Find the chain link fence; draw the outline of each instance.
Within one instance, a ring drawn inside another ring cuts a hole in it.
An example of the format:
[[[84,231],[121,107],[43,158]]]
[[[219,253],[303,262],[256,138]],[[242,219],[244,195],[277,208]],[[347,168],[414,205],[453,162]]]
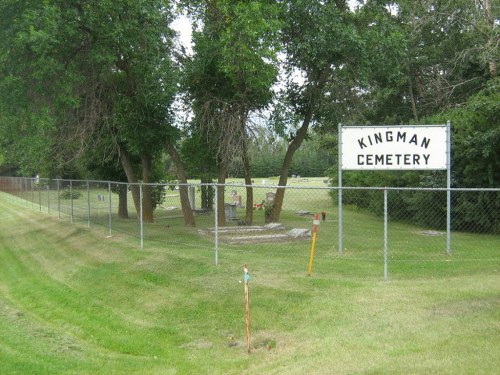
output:
[[[89,227],[102,232],[104,236],[126,235],[136,237],[140,248],[152,245],[183,249],[194,247],[213,252],[215,264],[224,257],[224,252],[240,252],[249,257],[258,252],[259,256],[303,258],[305,265],[310,254],[314,214],[318,214],[319,226],[315,248],[316,259],[328,258],[340,261],[368,262],[376,267],[378,273],[384,266],[384,276],[396,264],[416,265],[428,262],[451,261],[500,262],[500,189],[451,189],[451,232],[447,234],[447,189],[377,188],[342,187],[342,225],[339,231],[338,187],[331,187],[328,180],[292,178],[286,187],[279,222],[269,223],[278,188],[267,180],[256,181],[251,188],[235,181],[224,185],[195,183],[187,185],[191,209],[194,214],[195,226],[186,226],[181,205],[179,184],[132,184],[102,181],[61,180],[56,179],[0,177],[1,199],[10,199],[23,207],[44,212],[53,217]],[[153,217],[146,220],[143,204],[146,185],[152,190]],[[219,212],[217,190],[224,194],[224,213]],[[247,194],[253,194],[248,201]]]

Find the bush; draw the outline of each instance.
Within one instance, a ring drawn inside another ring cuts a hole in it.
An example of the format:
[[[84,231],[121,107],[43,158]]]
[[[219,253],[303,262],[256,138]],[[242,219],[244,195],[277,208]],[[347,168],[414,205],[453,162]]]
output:
[[[59,195],[60,199],[77,199],[81,197],[82,195],[82,193],[78,191],[69,189],[70,188],[65,188],[67,189],[62,190]]]

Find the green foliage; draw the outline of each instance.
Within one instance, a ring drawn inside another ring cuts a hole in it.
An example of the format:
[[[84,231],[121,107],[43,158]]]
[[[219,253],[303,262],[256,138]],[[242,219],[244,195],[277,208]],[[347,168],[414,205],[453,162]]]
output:
[[[215,158],[216,152],[214,144],[209,142],[206,137],[199,133],[195,133],[182,142],[181,151],[186,169],[189,175],[195,178],[199,178],[205,181],[210,180],[217,174],[216,157]]]
[[[165,200],[168,190],[173,190],[176,179],[175,176],[164,169],[164,164],[163,160],[157,160],[154,164],[152,170],[152,180],[158,182],[158,184],[163,184],[167,186],[158,185],[154,185],[151,192],[152,198],[152,202],[153,210],[155,210],[161,206]]]
[[[454,185],[464,187],[500,187],[500,93],[499,89],[500,77],[489,81],[487,86],[479,93],[470,97],[468,101],[462,106],[429,118],[429,121],[442,121],[445,117],[452,121],[452,166]]]
[[[274,207],[274,205],[272,204],[265,204],[265,201],[263,204],[264,211],[264,215],[265,223],[269,223],[272,222],[272,214]]]
[[[452,187],[467,188],[498,188],[500,184],[500,97],[498,89],[498,78],[490,81],[487,87],[476,95],[471,96],[465,105],[436,116],[426,119],[426,123],[445,123],[447,119],[452,121]],[[457,193],[452,194],[452,222],[454,230],[499,233],[499,214],[500,203],[498,194],[483,192],[473,196]],[[394,217],[434,228],[443,229],[445,225],[446,199],[444,192],[424,192],[402,193],[394,197]],[[374,186],[438,188],[446,188],[446,176],[444,172],[363,172],[343,172],[344,186]],[[375,198],[376,192],[348,191],[343,196],[344,202],[368,209],[378,214],[382,214],[379,200]],[[336,169],[332,168],[330,175],[333,181],[337,179]]]
[[[89,147],[100,144],[99,137],[110,137],[132,154],[159,154],[163,147],[162,140],[176,134],[170,125],[169,108],[176,90],[177,75],[170,58],[171,41],[174,34],[168,26],[172,16],[169,6],[162,1],[105,1],[68,4],[64,1],[53,0],[29,4],[13,0],[3,2],[0,9],[2,26],[5,36],[0,43],[0,53],[4,62],[0,76],[1,124],[6,131],[5,144],[12,151],[8,156],[22,167],[24,173],[43,172],[53,173],[88,147],[105,159],[110,148]]]
[[[79,199],[82,195],[83,194],[79,191],[74,189],[70,189],[69,187],[64,189],[59,193],[59,198],[61,199],[70,200],[74,200]]]
[[[281,171],[281,163],[286,152],[287,142],[282,139],[278,139],[266,138],[265,135],[261,134],[250,143],[248,152],[249,154],[252,175],[257,178],[267,178],[271,176],[278,176]],[[323,148],[320,143],[318,137],[314,137],[305,141],[295,155],[289,171],[290,176],[314,177],[325,176],[327,171],[332,165],[334,161],[329,151]],[[239,160],[233,160],[229,169],[229,175],[236,177],[243,177],[243,168]]]
[[[157,155],[164,147],[163,142],[167,137],[173,136],[177,133],[171,126],[170,105],[176,92],[177,73],[170,57],[171,42],[173,34],[168,25],[171,20],[171,10],[161,1],[113,2],[99,2],[99,7],[88,14],[88,26],[97,39],[93,53],[89,55],[90,62],[96,66],[103,84],[110,89],[108,100],[112,124],[113,134],[126,148],[129,153],[139,156],[143,154]]]
[[[167,192],[167,188],[163,186],[159,185],[157,185],[152,189],[152,193],[153,209],[157,209],[164,201],[166,197]],[[160,182],[158,183],[162,183],[164,182]]]
[[[481,192],[483,193],[472,196],[462,193],[453,194],[453,211],[454,215],[452,227],[474,232],[484,232],[500,234],[500,218],[498,213],[500,212],[500,194],[496,194],[491,192]]]
[[[125,152],[130,156],[132,180],[162,180],[163,175],[146,169],[161,162],[167,140],[174,145],[183,135],[182,154],[190,175],[211,182],[221,161],[234,160],[229,172],[236,177],[243,174],[241,158],[248,150],[254,177],[279,176],[287,146],[295,157],[284,169],[288,175],[320,176],[332,163],[335,146],[325,153],[308,128],[312,128],[328,142],[333,141],[337,123],[375,124],[442,123],[451,119],[453,131],[453,186],[458,187],[500,187],[499,143],[500,133],[498,81],[493,68],[499,59],[497,1],[474,2],[467,0],[435,1],[369,0],[352,12],[347,1],[187,0],[174,3],[161,0],[39,1],[3,0],[0,5],[0,143],[2,162],[23,175],[91,176],[126,180],[118,161]],[[439,173],[360,175],[351,172],[344,177],[352,185],[443,187],[443,176]],[[194,22],[194,54],[189,57],[178,51],[174,62],[173,31],[169,28],[175,5],[184,6]],[[473,202],[461,197],[453,198],[457,227],[496,229],[496,218],[481,214],[474,218],[467,212],[485,202],[495,208],[498,203],[487,195]],[[442,210],[442,198],[416,195],[400,197],[401,216],[414,217],[427,225],[441,227],[443,222],[429,223],[423,212],[403,208],[431,202],[438,213]],[[180,79],[194,120],[180,129],[174,126],[172,106]],[[346,200],[380,213],[380,204],[369,194],[355,192],[346,194]],[[272,128],[273,134],[251,140],[250,121]],[[254,113],[266,114],[273,101],[274,115],[261,121]],[[208,191],[203,202],[212,202]],[[486,4],[492,5],[491,15]]]
[[[203,23],[203,30],[193,32],[195,55],[187,65],[187,84],[190,96],[200,103],[216,100],[233,104],[240,103],[245,105],[251,110],[265,107],[271,99],[271,85],[276,81],[277,67],[277,35],[280,25],[279,18],[279,5],[264,1],[253,1],[243,2],[231,0],[219,0],[212,2],[202,2],[195,8],[189,8],[197,22]]]
[[[233,157],[245,157],[249,123],[248,119],[251,113],[264,109],[272,99],[272,86],[276,81],[278,69],[278,62],[277,58],[280,24],[279,18],[280,4],[267,1],[257,0],[243,2],[231,0],[188,2],[188,10],[198,26],[193,33],[194,55],[186,59],[184,70],[184,87],[189,101],[195,115],[191,124],[191,133],[195,134],[187,147],[191,150],[190,158],[204,159],[210,163],[203,163],[197,168],[204,178],[209,178],[215,161],[218,166],[222,166]],[[197,144],[203,144],[204,150],[192,146]],[[211,169],[204,172],[198,169]]]
[[[0,6],[0,19],[3,35],[0,45],[0,54],[2,61],[2,67],[0,71],[0,104],[1,102],[0,128],[5,131],[0,142],[8,151],[9,161],[20,166],[21,172],[26,175],[51,172],[60,161],[56,151],[62,147],[57,127],[64,119],[65,108],[74,108],[78,104],[72,88],[78,83],[80,77],[75,70],[75,61],[70,59],[73,55],[72,47],[78,33],[74,30],[74,23],[68,20],[74,16],[67,8],[60,8],[57,1],[38,2],[30,4],[13,0],[3,2]]]
[[[348,8],[345,1],[337,1],[313,2],[305,0],[295,0],[286,2],[282,35],[283,48],[286,55],[283,66],[285,80],[280,86],[280,91],[271,120],[271,125],[276,133],[290,142],[297,138],[299,128],[303,126],[309,127],[323,128],[332,124],[336,126],[348,109],[347,103],[352,96],[351,87],[359,87],[358,77],[362,76],[362,62],[365,58],[365,42],[361,28],[357,24],[356,17]]]
[[[487,87],[477,94],[472,96],[462,107],[448,111],[438,116],[432,117],[429,121],[439,121],[446,116],[452,121],[452,175],[454,186],[472,188],[482,187],[487,188],[498,188],[500,184],[500,93],[499,89],[500,78],[489,80]],[[486,230],[496,233],[500,233],[500,219],[497,214],[500,210],[500,201],[498,195],[487,193],[482,193],[473,198],[459,193],[454,199],[454,226],[458,228],[465,228],[476,231]]]
[[[487,64],[498,59],[498,51],[491,53],[491,42],[498,31],[488,19],[484,9],[472,2],[456,0],[447,2],[429,1],[424,2],[400,1],[387,6],[388,2],[369,1],[356,12],[358,22],[362,25],[367,42],[365,52],[367,57],[359,80],[360,90],[358,98],[349,108],[356,108],[356,114],[350,117],[354,123],[379,124],[409,123],[442,124],[450,119],[452,126],[452,186],[460,188],[496,188],[500,186],[500,118],[498,80]],[[496,215],[498,204],[497,195],[487,193],[470,196],[457,193],[452,196],[452,225],[455,230],[498,232],[498,219]],[[399,220],[412,220],[429,227],[442,229],[445,225],[446,199],[442,192],[402,192],[393,197],[392,215]],[[442,188],[446,186],[446,175],[442,172],[399,173],[389,172],[344,172],[344,184],[348,186],[376,186]],[[381,204],[375,192],[345,191],[344,201],[380,214]],[[336,181],[338,171],[333,167],[329,175]],[[494,11],[491,19],[498,19]]]
[[[488,78],[488,60],[498,60],[498,51],[491,53],[491,40],[498,40],[498,28],[488,25],[484,9],[479,3],[466,0],[440,1],[433,0],[416,2],[411,0],[402,0],[397,2],[377,1],[370,1],[357,12],[369,38],[366,45],[367,53],[365,74],[361,83],[363,100],[357,103],[363,108],[358,121],[370,123],[420,123],[421,119],[452,108],[465,102],[468,96],[481,90]]]

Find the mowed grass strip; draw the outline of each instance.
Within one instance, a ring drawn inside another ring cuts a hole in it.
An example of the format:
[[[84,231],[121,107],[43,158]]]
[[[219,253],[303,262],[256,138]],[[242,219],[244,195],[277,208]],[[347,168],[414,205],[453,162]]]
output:
[[[102,233],[90,231],[83,225],[75,225],[0,198],[0,374],[304,374],[496,374],[500,365],[500,263],[496,261],[481,264],[442,262],[419,265],[418,272],[412,273],[411,264],[400,265],[398,280],[384,282],[366,263],[332,258],[317,258],[312,277],[306,277],[307,257],[297,253],[269,256],[265,244],[251,251],[224,251],[219,266],[214,265],[212,252],[203,247],[159,244],[140,250],[135,238],[119,237],[105,238]],[[252,354],[246,355],[243,286],[243,263],[250,263],[250,298],[252,330]],[[401,277],[406,268],[412,277]]]

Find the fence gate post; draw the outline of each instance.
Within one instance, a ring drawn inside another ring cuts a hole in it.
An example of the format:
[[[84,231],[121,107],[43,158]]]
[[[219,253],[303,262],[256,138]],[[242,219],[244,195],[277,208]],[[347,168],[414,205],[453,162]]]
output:
[[[38,183],[37,186],[39,202],[39,210],[41,213],[42,209],[41,194],[41,185],[42,184]]]
[[[24,204],[26,204],[26,198],[25,200],[27,188],[27,180],[26,178],[22,178],[21,188],[19,197],[21,198]]]
[[[33,210],[34,206],[33,208],[34,200],[34,195],[33,186],[34,188],[33,177],[30,182],[31,196],[31,207]]]
[[[73,187],[72,180],[70,180],[70,191],[71,209],[71,223],[75,222],[74,221],[73,214],[74,216],[74,210],[73,193]]]
[[[112,235],[112,202],[111,198],[112,198],[111,186],[111,182],[108,182],[108,186],[109,204],[109,237],[113,236]]]
[[[87,182],[87,197],[88,215],[87,214],[88,222],[88,226],[90,229],[91,215],[91,211],[90,194],[90,184],[88,180]]]
[[[60,180],[57,180],[57,197],[58,201],[57,205],[58,209],[58,219],[61,219],[61,213],[60,196]]]
[[[342,197],[342,165],[341,161],[342,149],[342,126],[339,122],[338,127],[338,153],[339,157],[338,166],[338,222],[338,248],[339,246],[338,252],[340,256],[343,252],[343,213],[342,204],[343,206]]]
[[[140,245],[142,250],[144,246],[144,237],[143,218],[143,202],[142,204],[143,198],[143,194],[142,183],[139,184],[140,196],[140,210],[139,214],[140,228]]]
[[[384,191],[384,280],[387,281],[388,279],[388,205],[387,188],[385,188]]]
[[[47,184],[47,206],[48,214],[50,215],[51,212],[50,207],[50,182],[51,184],[50,180]]]
[[[214,231],[214,236],[215,256],[215,265],[218,265],[218,246],[219,248],[218,239],[218,187],[219,189],[218,184],[214,185],[215,189],[215,207],[214,214],[215,212]]]
[[[452,250],[451,249],[451,123],[449,120],[447,123],[447,255],[451,255]]]

